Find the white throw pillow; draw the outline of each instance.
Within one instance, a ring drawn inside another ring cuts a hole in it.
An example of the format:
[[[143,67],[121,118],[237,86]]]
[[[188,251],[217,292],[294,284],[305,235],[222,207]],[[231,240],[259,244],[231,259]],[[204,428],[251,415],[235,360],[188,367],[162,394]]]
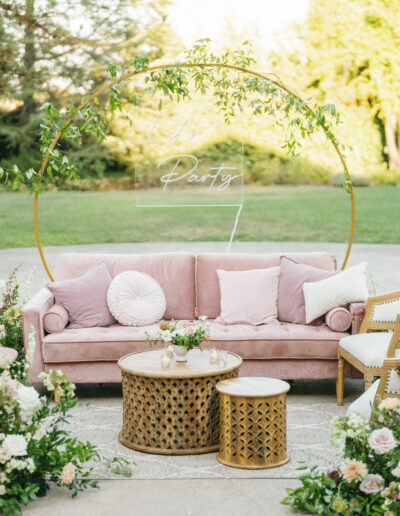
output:
[[[146,326],[160,321],[164,314],[166,307],[166,301],[164,293],[162,289],[155,279],[144,273],[133,271],[126,271],[117,275],[111,283],[107,293],[107,301],[109,309],[112,314],[119,323],[126,326]]]
[[[308,324],[320,316],[325,314],[330,310],[336,307],[342,306],[352,302],[365,302],[368,298],[368,290],[366,272],[367,265],[365,261],[359,264],[323,280],[315,282],[305,282],[303,285],[303,291],[305,300],[306,322]]]
[[[376,380],[366,391],[349,406],[345,415],[349,416],[353,413],[358,413],[364,420],[369,420],[371,415],[371,405],[374,401],[380,380]]]

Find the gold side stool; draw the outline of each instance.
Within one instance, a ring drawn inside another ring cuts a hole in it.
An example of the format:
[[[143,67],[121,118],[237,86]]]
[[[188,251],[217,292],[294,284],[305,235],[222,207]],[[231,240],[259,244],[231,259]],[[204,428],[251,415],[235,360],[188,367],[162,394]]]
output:
[[[281,466],[289,461],[286,440],[286,394],[291,387],[288,383],[278,379],[258,377],[240,377],[219,382],[216,387],[220,397],[220,446],[217,460],[222,464],[233,467],[251,469],[263,469]]]

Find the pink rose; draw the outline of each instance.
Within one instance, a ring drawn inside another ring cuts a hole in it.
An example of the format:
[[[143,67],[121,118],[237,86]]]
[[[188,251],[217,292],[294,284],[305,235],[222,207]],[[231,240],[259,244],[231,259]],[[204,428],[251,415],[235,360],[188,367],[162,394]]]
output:
[[[368,439],[369,445],[373,451],[377,454],[383,454],[388,452],[397,447],[396,441],[391,430],[385,427],[380,429],[372,431]]]
[[[378,474],[368,474],[364,480],[360,484],[360,490],[367,494],[375,494],[383,490],[384,484],[384,480],[382,476]]]

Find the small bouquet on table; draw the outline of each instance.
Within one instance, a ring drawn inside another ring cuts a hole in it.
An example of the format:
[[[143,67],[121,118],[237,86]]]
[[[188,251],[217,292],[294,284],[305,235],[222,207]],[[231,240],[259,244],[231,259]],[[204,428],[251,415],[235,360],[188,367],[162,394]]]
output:
[[[146,331],[147,341],[150,345],[165,344],[165,353],[160,363],[164,367],[168,367],[170,363],[170,359],[175,355],[176,362],[185,362],[187,359],[187,353],[194,348],[202,349],[201,344],[210,340],[210,324],[206,322],[207,316],[200,316],[198,320],[194,321],[178,321],[174,320],[168,321],[161,321],[159,328],[154,335],[149,335]]]

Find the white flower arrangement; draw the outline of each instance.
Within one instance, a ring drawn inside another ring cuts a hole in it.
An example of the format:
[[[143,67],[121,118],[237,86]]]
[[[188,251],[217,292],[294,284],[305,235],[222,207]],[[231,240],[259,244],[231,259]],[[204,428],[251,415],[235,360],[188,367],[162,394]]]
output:
[[[85,464],[91,461],[100,461],[115,472],[128,476],[132,475],[128,463],[123,459],[105,460],[100,457],[94,445],[80,442],[69,436],[65,429],[67,411],[77,403],[74,394],[75,385],[69,383],[64,373],[60,370],[41,373],[44,384],[48,386],[52,395],[56,389],[62,395],[60,403],[54,404],[53,396],[40,397],[34,387],[24,385],[14,380],[7,370],[0,374],[0,427],[3,431],[0,434],[0,512],[9,515],[20,514],[19,503],[27,504],[30,499],[35,499],[39,493],[45,494],[49,481],[72,490],[74,494],[88,487],[95,487],[97,483],[88,476],[93,467],[85,468]],[[58,453],[50,453],[56,449]]]
[[[2,444],[2,448],[9,452],[11,457],[16,456],[23,456],[27,454],[27,441],[24,435],[18,434],[11,434],[6,436]]]
[[[343,458],[341,465],[328,473],[323,471],[317,466],[310,467],[304,462],[298,469],[304,470],[300,478],[303,485],[295,489],[287,489],[288,495],[282,503],[290,505],[297,511],[318,514],[360,515],[365,514],[372,516],[395,516],[400,514],[400,404],[397,398],[387,398],[372,408],[372,419],[368,422],[355,413],[347,417],[339,417],[332,419],[336,430],[332,435],[331,441]]]
[[[200,316],[198,321],[193,321],[181,320],[177,321],[173,320],[169,321],[161,321],[159,328],[153,335],[149,335],[146,331],[147,340],[151,345],[162,344],[170,344],[187,347],[189,350],[198,347],[201,349],[201,343],[210,341],[210,324],[205,322],[207,318],[206,316]]]

